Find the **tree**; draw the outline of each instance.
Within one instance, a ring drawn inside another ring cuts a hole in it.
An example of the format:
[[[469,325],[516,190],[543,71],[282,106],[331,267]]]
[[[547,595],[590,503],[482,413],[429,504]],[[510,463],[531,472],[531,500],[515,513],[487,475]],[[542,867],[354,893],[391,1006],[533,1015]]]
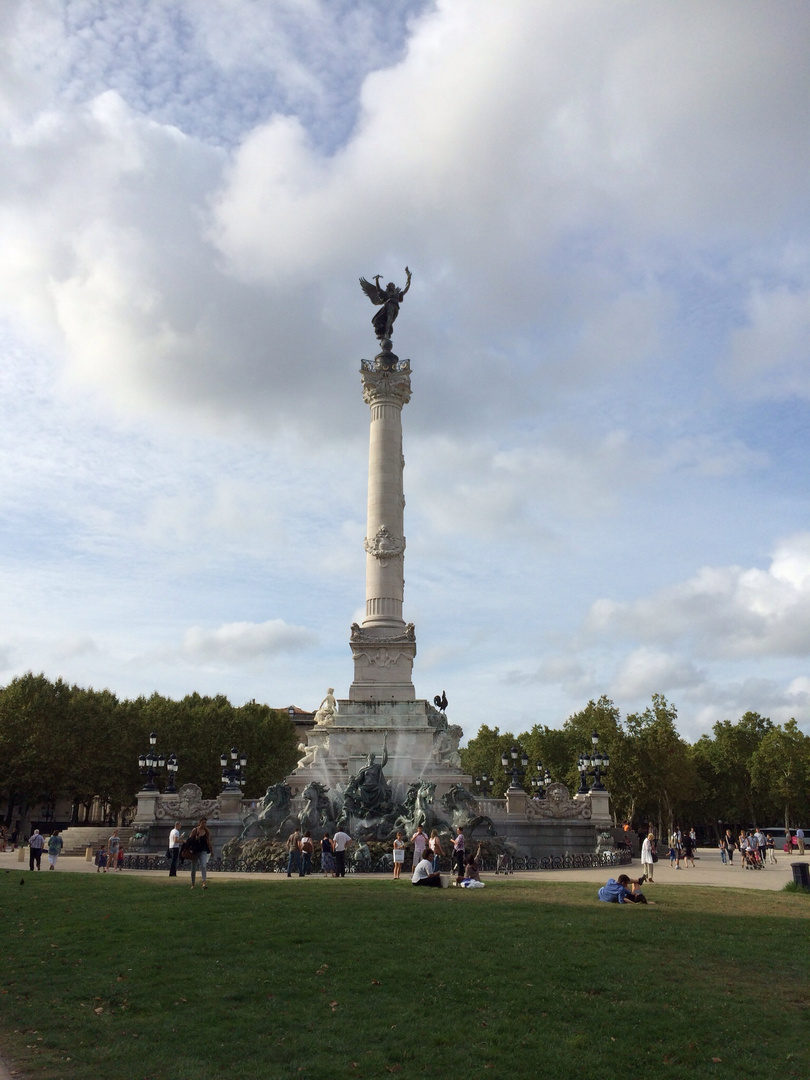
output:
[[[579,786],[578,758],[583,752],[592,753],[592,735],[595,731],[599,737],[598,749],[601,753],[609,755],[610,765],[606,778],[613,806],[614,822],[633,819],[635,808],[635,800],[631,788],[628,784],[628,772],[626,756],[626,737],[621,725],[619,710],[610,698],[602,694],[598,701],[589,701],[586,707],[566,720],[562,730],[570,737],[572,751],[564,778],[566,783],[575,790]]]
[[[66,790],[73,762],[71,754],[64,751],[65,732],[69,729],[68,717],[70,689],[61,679],[52,684],[43,674],[35,675],[29,672],[12,680],[0,693],[0,789],[8,800],[7,820],[9,824],[16,804],[20,804],[20,816],[24,821],[29,805],[41,799],[54,799]]]
[[[509,751],[516,741],[511,733],[500,734],[498,727],[492,729],[483,724],[476,737],[468,742],[467,746],[460,750],[460,757],[463,771],[474,776],[486,775],[494,778],[495,782],[492,794],[496,797],[503,797],[509,782],[501,763],[502,754]]]
[[[679,737],[676,726],[677,710],[662,694],[653,694],[652,705],[639,714],[628,714],[626,724],[629,743],[626,758],[629,785],[634,794],[634,806],[649,820],[657,820],[659,835],[663,836],[671,830],[677,815],[688,812],[698,792],[697,779],[688,745]]]
[[[804,819],[808,811],[808,785],[810,781],[810,739],[799,729],[795,719],[791,719],[782,727],[773,727],[765,733],[753,756],[751,768],[752,781],[755,789],[769,799],[773,807],[783,814],[786,829]]]

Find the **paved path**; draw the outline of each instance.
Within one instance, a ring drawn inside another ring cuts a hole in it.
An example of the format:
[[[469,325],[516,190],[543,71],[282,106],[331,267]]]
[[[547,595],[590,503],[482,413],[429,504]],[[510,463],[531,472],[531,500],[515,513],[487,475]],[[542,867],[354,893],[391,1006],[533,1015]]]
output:
[[[789,856],[778,851],[776,867],[768,865],[761,871],[742,870],[737,857],[732,866],[723,866],[718,850],[699,849],[700,853],[694,866],[677,870],[663,859],[655,866],[655,882],[646,887],[652,897],[657,885],[695,885],[770,890],[779,890],[792,879],[791,862],[810,862],[810,854]],[[520,880],[594,882],[602,885],[608,876],[627,871],[632,877],[640,873],[640,864],[637,859],[629,868],[604,869],[521,872],[511,876]],[[64,856],[59,859],[55,873],[96,873],[96,866],[82,857]],[[221,879],[289,881],[285,875],[224,873],[211,872],[212,883]],[[17,853],[0,853],[0,872],[13,869],[28,874],[27,850],[24,861],[19,863]],[[118,877],[134,876],[165,877],[166,871],[120,871]],[[48,873],[47,857],[43,857],[43,868],[39,873]],[[496,875],[487,871],[484,879],[494,879]],[[182,870],[178,880],[184,881],[186,871]],[[293,877],[289,882],[290,886],[300,878]]]

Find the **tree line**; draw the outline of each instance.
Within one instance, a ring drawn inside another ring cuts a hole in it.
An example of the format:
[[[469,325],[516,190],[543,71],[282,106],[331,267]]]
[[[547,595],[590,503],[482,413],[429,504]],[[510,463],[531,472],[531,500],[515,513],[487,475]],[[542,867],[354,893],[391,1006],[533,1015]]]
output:
[[[487,775],[496,779],[492,795],[502,796],[509,782],[501,763],[501,755],[517,744],[525,750],[530,762],[526,786],[538,760],[548,769],[553,781],[564,782],[573,791],[579,787],[578,759],[584,750],[591,752],[591,733],[599,733],[599,750],[609,754],[610,765],[605,778],[616,824],[627,821],[639,826],[654,822],[660,835],[666,835],[674,823],[711,833],[730,824],[793,827],[810,821],[810,738],[802,732],[793,718],[781,726],[755,712],[747,712],[737,720],[716,722],[711,733],[690,744],[677,733],[677,708],[658,693],[643,712],[630,713],[622,720],[618,707],[605,695],[568,718],[560,730],[538,725],[516,737],[485,725],[460,753],[464,771],[475,776]]]
[[[6,800],[6,825],[14,818],[25,818],[29,806],[69,798],[74,804],[73,821],[80,820],[79,810],[99,798],[114,816],[132,805],[144,782],[137,758],[149,749],[150,732],[158,733],[157,749],[167,757],[174,752],[178,760],[177,786],[191,781],[199,785],[205,798],[213,798],[222,790],[220,754],[235,746],[248,757],[245,792],[248,799],[263,795],[268,785],[279,781],[295,767],[298,759],[296,730],[286,711],[253,702],[236,707],[224,696],[207,697],[195,693],[176,701],[158,694],[131,700],[120,699],[108,690],[84,688],[28,672],[0,690],[0,801]]]

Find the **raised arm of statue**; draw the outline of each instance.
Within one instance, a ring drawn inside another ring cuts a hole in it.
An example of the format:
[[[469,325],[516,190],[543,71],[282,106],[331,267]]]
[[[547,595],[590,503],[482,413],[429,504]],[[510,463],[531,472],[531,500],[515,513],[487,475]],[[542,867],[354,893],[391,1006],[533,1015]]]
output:
[[[382,756],[381,767],[384,768],[388,761],[387,742],[387,730],[384,736],[384,740],[383,751]]]

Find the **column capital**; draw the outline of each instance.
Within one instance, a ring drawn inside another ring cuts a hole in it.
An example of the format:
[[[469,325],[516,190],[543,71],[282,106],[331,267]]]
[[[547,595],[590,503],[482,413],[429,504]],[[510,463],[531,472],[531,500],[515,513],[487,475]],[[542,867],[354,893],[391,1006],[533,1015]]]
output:
[[[384,401],[401,407],[408,403],[411,397],[410,364],[408,360],[400,362],[397,358],[392,356],[395,366],[391,367],[378,365],[379,356],[372,362],[362,361],[361,373],[364,401],[369,405]]]

